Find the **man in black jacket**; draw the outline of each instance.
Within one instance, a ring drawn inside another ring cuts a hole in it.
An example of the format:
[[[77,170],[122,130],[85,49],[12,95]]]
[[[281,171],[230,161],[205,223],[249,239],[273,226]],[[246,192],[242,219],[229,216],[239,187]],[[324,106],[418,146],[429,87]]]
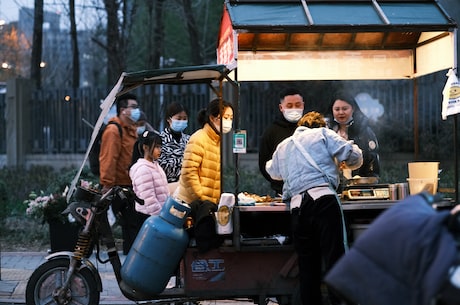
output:
[[[261,173],[270,183],[273,190],[278,194],[282,193],[283,182],[272,179],[265,169],[265,165],[267,161],[272,159],[272,155],[279,143],[288,137],[292,135],[297,126],[298,120],[303,116],[304,108],[304,102],[300,91],[295,88],[287,88],[281,92],[279,106],[280,114],[271,125],[267,127],[262,136],[260,141],[259,154],[259,168]]]

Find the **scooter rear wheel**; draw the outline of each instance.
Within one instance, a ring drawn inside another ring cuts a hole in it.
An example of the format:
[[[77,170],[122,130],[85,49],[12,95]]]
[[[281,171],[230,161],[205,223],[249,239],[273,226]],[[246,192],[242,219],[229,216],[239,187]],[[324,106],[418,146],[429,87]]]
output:
[[[28,281],[26,289],[26,305],[38,305],[51,304],[70,305],[74,304],[85,305],[95,305],[99,304],[100,294],[96,287],[97,285],[93,275],[89,269],[82,269],[73,274],[69,289],[59,292],[59,288],[64,284],[69,266],[69,258],[57,258],[44,263],[35,270]]]

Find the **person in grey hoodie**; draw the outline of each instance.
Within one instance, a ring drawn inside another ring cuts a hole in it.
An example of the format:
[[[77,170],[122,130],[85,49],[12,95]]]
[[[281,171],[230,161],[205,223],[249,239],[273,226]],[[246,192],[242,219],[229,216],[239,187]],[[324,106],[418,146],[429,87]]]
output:
[[[327,128],[324,118],[319,112],[309,112],[300,119],[294,134],[280,143],[273,154],[273,158],[266,163],[266,169],[272,178],[284,181],[283,190],[283,200],[290,202],[294,246],[298,256],[301,298],[303,305],[315,305],[322,304],[321,286],[323,266],[327,272],[345,252],[347,245],[342,209],[336,192],[339,182],[339,175],[338,164],[354,169],[362,165],[362,153],[358,146],[344,139],[332,130]],[[329,291],[329,298],[332,304],[340,304],[340,300]]]

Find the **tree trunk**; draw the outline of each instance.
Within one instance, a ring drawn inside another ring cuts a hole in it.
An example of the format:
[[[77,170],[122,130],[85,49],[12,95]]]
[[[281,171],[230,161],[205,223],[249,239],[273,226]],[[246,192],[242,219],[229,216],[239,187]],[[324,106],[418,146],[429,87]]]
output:
[[[43,0],[34,0],[34,18],[33,35],[32,46],[31,69],[31,79],[34,80],[37,88],[41,88],[41,69],[40,65],[42,61],[42,48],[43,32],[44,10],[44,5]]]
[[[75,0],[69,0],[69,7],[70,29],[71,42],[72,54],[72,88],[78,88],[80,84],[80,66],[79,57],[78,38],[76,25],[75,14]]]
[[[189,0],[182,0],[183,4],[184,16],[189,35],[189,40],[191,48],[191,60],[193,65],[198,65],[203,64],[202,56],[200,51],[201,49],[199,42],[199,38],[196,24],[192,10],[191,1]]]
[[[154,17],[154,12],[155,14],[154,7],[154,1],[146,1],[145,6],[146,4],[148,20],[147,25],[146,25],[148,29],[154,29],[154,30],[147,31],[148,35],[147,44],[147,50],[153,50],[154,46],[155,32],[154,23],[155,18]],[[155,56],[154,52],[147,52],[146,64],[146,68],[148,69],[152,69],[156,67],[155,64]]]
[[[117,0],[104,0],[104,3],[107,14],[107,36],[106,49],[108,62],[107,65],[107,84],[110,88],[116,81],[123,70],[119,63],[118,53],[124,52],[124,50],[120,50],[120,41],[119,28],[120,28],[118,16],[119,5]]]
[[[155,28],[153,46],[154,46],[153,51],[153,55],[152,53],[154,64],[155,62],[155,67],[159,67],[163,64],[160,63],[160,57],[163,56],[164,46],[164,21],[163,14],[164,0],[155,0],[155,6],[154,10],[155,14]]]

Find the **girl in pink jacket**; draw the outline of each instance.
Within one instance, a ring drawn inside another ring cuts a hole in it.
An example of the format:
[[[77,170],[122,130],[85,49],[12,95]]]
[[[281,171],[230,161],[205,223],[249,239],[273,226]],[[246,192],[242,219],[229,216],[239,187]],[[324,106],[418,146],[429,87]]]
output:
[[[145,218],[151,215],[158,215],[160,212],[169,194],[168,184],[166,174],[157,161],[160,156],[162,143],[160,134],[154,131],[144,131],[139,138],[139,143],[137,148],[143,157],[139,158],[131,167],[129,173],[134,191],[139,198],[144,200],[144,204],[142,205],[136,202],[135,207],[136,211],[145,214]]]

